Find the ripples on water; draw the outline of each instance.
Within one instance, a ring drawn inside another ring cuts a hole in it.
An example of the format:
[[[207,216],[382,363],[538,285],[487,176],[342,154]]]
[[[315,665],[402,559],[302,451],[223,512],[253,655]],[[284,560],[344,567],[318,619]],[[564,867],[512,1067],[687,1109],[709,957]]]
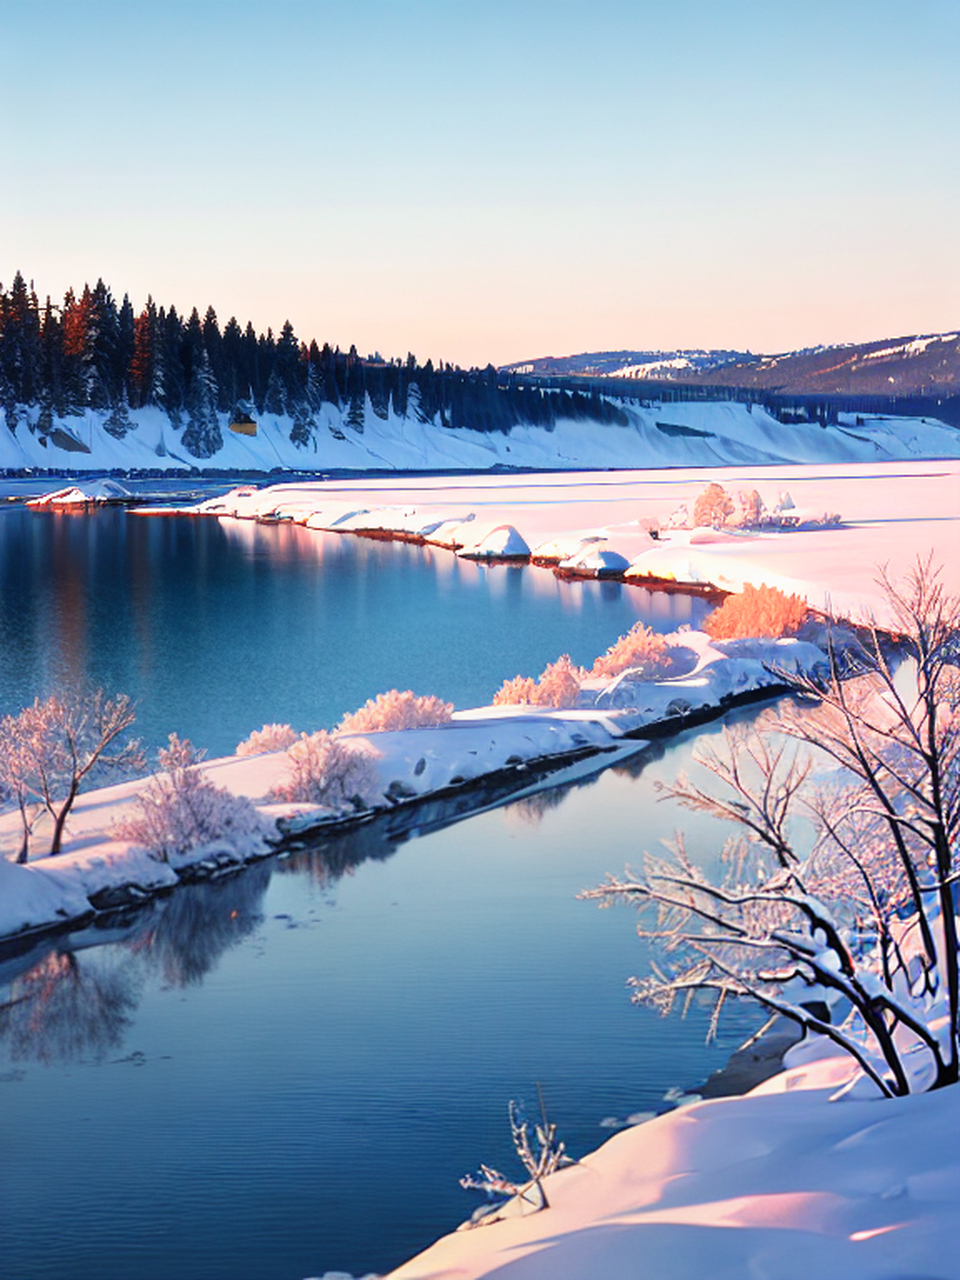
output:
[[[514,1097],[535,1106],[537,1080],[570,1151],[584,1155],[607,1136],[600,1120],[661,1108],[668,1088],[695,1086],[760,1019],[754,1010],[735,1010],[720,1046],[704,1048],[705,1012],[667,1021],[630,1005],[625,981],[643,965],[631,910],[602,911],[574,896],[669,835],[679,815],[654,802],[653,782],[690,765],[691,740],[646,753],[589,783],[522,801],[395,844],[381,821],[284,861],[270,860],[221,883],[185,887],[141,913],[6,963],[2,1192],[6,1224],[0,1255],[4,1280],[50,1280],[72,1274],[95,1280],[166,1280],[172,1274],[245,1280],[322,1274],[326,1269],[386,1270],[468,1216],[477,1202],[457,1182],[481,1160],[513,1170],[505,1106]],[[683,823],[714,857],[720,836],[703,820]]]

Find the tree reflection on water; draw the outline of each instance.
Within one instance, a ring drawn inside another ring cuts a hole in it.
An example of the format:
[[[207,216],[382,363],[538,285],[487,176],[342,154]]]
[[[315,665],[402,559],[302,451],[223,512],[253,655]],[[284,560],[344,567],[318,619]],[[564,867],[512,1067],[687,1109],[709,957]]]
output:
[[[157,970],[166,984],[177,987],[199,985],[225,952],[253,933],[263,921],[262,901],[271,878],[271,864],[264,861],[228,878],[180,887],[166,902],[165,908],[153,925],[128,944],[149,970]]]
[[[122,1045],[148,978],[179,989],[200,984],[227,951],[255,933],[264,921],[263,901],[273,872],[304,874],[327,891],[364,861],[389,859],[409,838],[452,825],[486,808],[505,805],[526,821],[537,823],[576,789],[593,784],[606,766],[599,760],[597,769],[585,776],[530,793],[531,774],[504,775],[463,791],[382,813],[346,831],[317,836],[280,858],[271,858],[221,879],[179,886],[173,893],[136,911],[114,913],[81,932],[65,935],[23,955],[0,955],[0,980],[5,986],[0,1008],[0,1028],[13,1059],[45,1063],[99,1061]],[[612,767],[633,777],[665,750],[660,742],[645,745]],[[524,790],[529,793],[509,803],[511,797]]]
[[[0,1010],[0,1029],[13,1059],[45,1063],[99,1061],[122,1045],[148,976],[158,974],[164,984],[181,987],[199,984],[227,950],[251,934],[262,921],[261,903],[272,874],[270,864],[260,863],[228,879],[180,887],[173,895],[119,921],[115,918],[54,944],[38,962],[34,951],[29,958],[30,967],[11,979]]]
[[[141,980],[138,970],[121,959],[112,963],[101,955],[83,957],[82,964],[76,953],[55,950],[12,984],[11,997],[0,1008],[0,1026],[14,1060],[32,1059],[44,1064],[92,1059],[98,1062],[121,1044],[138,1003]]]

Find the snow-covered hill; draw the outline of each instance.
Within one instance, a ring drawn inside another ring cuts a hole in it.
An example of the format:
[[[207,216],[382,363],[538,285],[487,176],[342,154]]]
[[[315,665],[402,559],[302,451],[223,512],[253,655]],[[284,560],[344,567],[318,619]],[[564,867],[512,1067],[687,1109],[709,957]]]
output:
[[[549,377],[631,379],[760,390],[790,395],[956,396],[960,383],[960,334],[955,330],[938,334],[910,335],[856,344],[826,345],[763,355],[724,350],[623,351],[596,352],[560,357],[543,357],[504,366],[503,372]]]
[[[660,402],[616,399],[626,425],[560,418],[553,427],[519,425],[507,433],[455,429],[390,412],[384,419],[373,412],[368,398],[361,431],[347,425],[343,412],[327,402],[321,406],[303,444],[291,440],[293,422],[288,416],[263,414],[253,436],[231,432],[227,415],[219,415],[223,445],[208,459],[195,458],[184,446],[181,433],[162,409],[151,407],[129,411],[129,428],[122,436],[107,428],[108,412],[88,409],[82,415],[59,419],[45,435],[36,430],[38,407],[22,409],[15,433],[8,430],[0,410],[0,470],[41,469],[64,471],[207,468],[269,471],[279,468],[299,470],[483,470],[498,466],[550,469],[639,468],[833,462],[867,462],[960,457],[960,430],[930,418],[840,415],[839,424],[781,423],[761,406],[729,401]]]

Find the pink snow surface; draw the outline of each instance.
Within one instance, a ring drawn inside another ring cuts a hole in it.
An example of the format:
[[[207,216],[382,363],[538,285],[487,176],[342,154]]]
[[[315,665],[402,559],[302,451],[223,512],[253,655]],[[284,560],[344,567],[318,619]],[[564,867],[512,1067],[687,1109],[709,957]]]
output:
[[[903,1280],[906,1276],[935,1280],[955,1276],[960,1255],[960,1142],[960,1087],[895,1099],[828,1099],[853,1072],[851,1061],[830,1056],[781,1073],[746,1096],[696,1103],[617,1134],[584,1160],[545,1179],[549,1209],[450,1234],[390,1274],[389,1280],[637,1280],[748,1280]]]
[[[624,555],[641,572],[715,584],[729,590],[763,582],[804,594],[812,605],[854,615],[868,609],[884,620],[884,599],[875,582],[879,565],[887,565],[893,577],[902,577],[920,557],[933,553],[935,563],[943,565],[943,582],[952,592],[960,589],[960,461],[952,460],[862,464],[806,465],[453,477],[383,478],[274,485],[224,504],[242,517],[279,509],[314,527],[331,528],[332,519],[310,519],[308,512],[363,512],[363,527],[411,531],[475,516],[477,532],[498,525],[512,525],[530,548],[557,540],[576,545],[581,537],[602,536],[601,548]],[[711,482],[721,484],[732,495],[756,488],[770,510],[784,491],[790,494],[795,509],[808,515],[840,514],[842,527],[716,538],[686,530],[665,530],[659,542],[651,543],[646,526],[665,523],[682,503],[692,512],[697,496]],[[228,519],[225,526],[239,535],[243,527]]]

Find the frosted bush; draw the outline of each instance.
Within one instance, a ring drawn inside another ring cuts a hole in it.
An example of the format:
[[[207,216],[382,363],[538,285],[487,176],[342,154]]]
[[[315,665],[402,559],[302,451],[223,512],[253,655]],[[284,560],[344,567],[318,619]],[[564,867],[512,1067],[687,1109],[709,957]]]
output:
[[[311,735],[304,734],[288,749],[290,768],[285,778],[277,785],[272,794],[275,800],[320,804],[336,808],[351,805],[355,808],[370,808],[382,799],[382,789],[375,754],[361,745],[342,740],[337,736],[322,730]]]
[[[601,656],[595,660],[590,674],[595,677],[612,677],[628,669],[637,668],[644,677],[651,677],[665,673],[670,667],[669,649],[663,637],[639,620],[635,625]]]
[[[424,727],[432,727],[450,722],[454,704],[444,702],[433,695],[417,696],[410,690],[401,692],[394,689],[368,701],[358,710],[344,716],[337,728],[337,733],[363,733]]]
[[[758,490],[738,490],[730,523],[737,527],[750,528],[759,526],[766,512]]]
[[[698,497],[694,507],[693,522],[696,527],[704,526],[716,528],[722,527],[734,510],[733,502],[721,485],[711,481]]]
[[[251,756],[267,752],[273,752],[287,749],[297,740],[297,735],[289,724],[264,724],[260,730],[253,731],[248,738],[238,744],[236,751],[237,756]]]
[[[532,705],[536,703],[537,681],[533,678],[519,675],[511,679],[505,680],[501,688],[493,697],[492,705]]]
[[[729,639],[762,637],[777,638],[795,634],[805,620],[809,611],[806,601],[798,595],[788,595],[776,588],[761,584],[759,588],[746,583],[742,592],[729,596],[720,607],[708,616],[704,623],[704,629],[713,639]]]
[[[214,785],[197,767],[204,753],[196,751],[190,741],[171,733],[168,748],[159,751],[160,770],[141,792],[131,814],[115,823],[112,835],[142,847],[154,858],[168,863],[199,847],[218,841],[226,841],[241,855],[263,849],[265,836],[273,829],[247,797],[237,796]]]
[[[569,655],[563,654],[556,662],[548,664],[537,681],[529,677],[518,676],[511,680],[507,680],[493,698],[493,705],[532,705],[562,708],[575,706],[579,697],[583,671],[573,663]]]

